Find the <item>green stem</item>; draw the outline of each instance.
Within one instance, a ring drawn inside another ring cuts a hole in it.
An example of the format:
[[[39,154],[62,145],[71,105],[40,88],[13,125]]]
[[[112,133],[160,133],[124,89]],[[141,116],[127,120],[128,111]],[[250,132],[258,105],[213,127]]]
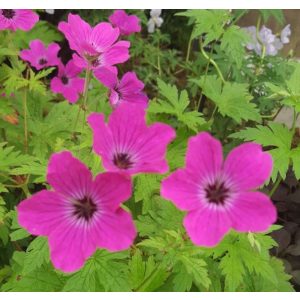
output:
[[[187,63],[189,60],[191,49],[191,47],[193,39],[193,35],[194,27],[191,32],[188,44],[186,57],[185,62]]]
[[[213,65],[215,68],[219,76],[223,83],[224,85],[225,83],[226,82],[220,69],[216,62],[210,57],[208,55],[205,51],[203,47],[203,45],[201,39],[200,40],[200,48],[201,52],[205,59],[207,59],[209,63]]]
[[[266,50],[266,48],[260,37],[259,33],[261,25],[261,16],[259,16],[257,21],[256,30],[256,37],[258,41],[262,48],[261,60],[261,64],[263,61],[265,56]]]
[[[273,194],[274,194],[278,187],[282,179],[280,175],[278,175],[278,177],[273,187],[272,186],[272,190],[269,192],[269,197],[271,198]]]
[[[218,108],[216,104],[215,106],[209,121],[213,119],[215,114],[216,114]]]
[[[292,127],[291,131],[294,137],[296,127],[296,123],[298,115],[298,112],[297,114],[294,108],[293,115],[293,120]]]
[[[243,10],[231,24],[231,26],[237,23],[247,12],[247,10]]]
[[[204,85],[206,80],[209,67],[210,61],[208,61],[206,66],[204,76],[205,76],[204,79]],[[199,110],[202,99],[203,95],[202,89],[201,92],[198,102],[197,106],[196,108],[198,112]],[[212,55],[215,43],[214,42],[211,46],[210,56]]]
[[[87,108],[88,93],[89,85],[91,77],[91,70],[89,66],[86,71],[85,82],[84,86],[83,99],[83,109],[86,110]]]
[[[28,128],[27,111],[27,95],[28,89],[27,85],[24,89],[23,96],[23,109],[24,127],[24,143],[25,153],[28,153]],[[27,67],[26,75],[26,79],[28,79],[29,74],[29,70]]]
[[[160,59],[160,44],[158,41],[158,49],[157,62],[157,66],[159,77],[161,77],[162,73]]]
[[[83,122],[83,126],[85,122],[85,113],[87,109],[88,92],[90,80],[91,78],[91,70],[89,65],[86,71],[83,95],[83,100],[82,105],[80,105],[78,110],[74,126],[73,132],[72,136],[73,135],[75,134],[79,118],[82,109],[84,111]]]

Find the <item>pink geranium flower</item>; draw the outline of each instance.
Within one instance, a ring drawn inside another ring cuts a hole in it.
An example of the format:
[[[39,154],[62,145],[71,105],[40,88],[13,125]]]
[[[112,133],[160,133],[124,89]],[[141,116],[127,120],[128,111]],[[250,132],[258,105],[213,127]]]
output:
[[[50,84],[51,90],[55,93],[61,93],[70,103],[74,103],[79,99],[79,94],[83,92],[84,86],[84,79],[77,76],[81,73],[82,69],[75,65],[73,60],[70,60],[65,67],[61,62],[58,69],[58,75],[52,79]]]
[[[91,173],[87,167],[77,159],[72,156],[70,152],[65,151],[52,155],[48,167],[47,180],[54,190],[50,191],[44,190],[37,193],[20,203],[17,207],[19,224],[34,235],[48,236],[51,259],[55,267],[65,272],[73,272],[82,267],[86,259],[92,255],[97,248],[104,248],[110,251],[118,251],[126,249],[132,244],[136,235],[136,231],[130,213],[120,208],[120,204],[129,198],[131,194],[131,180],[122,175],[114,173],[104,173],[97,175],[94,180]]]
[[[38,22],[39,18],[39,17],[36,13],[31,10],[25,9],[0,9],[0,30],[6,30],[6,29],[14,31],[17,29],[20,29],[24,31],[28,31],[32,29],[34,25]]]
[[[128,72],[124,74],[120,81],[118,79],[117,68],[114,67],[110,68],[102,68],[94,73],[99,81],[101,81],[104,85],[110,89],[110,94],[109,99],[112,106],[115,107],[123,102],[127,102],[139,104],[146,108],[148,104],[148,98],[146,94],[141,91],[144,89],[144,83],[137,78],[135,72]]]
[[[176,171],[163,181],[161,191],[163,197],[169,199],[180,209],[188,212],[184,220],[184,225],[193,243],[200,246],[215,246],[231,228],[241,232],[259,232],[267,230],[272,223],[276,221],[276,210],[269,197],[260,192],[254,191],[266,181],[272,172],[272,159],[270,154],[263,152],[260,145],[253,143],[245,143],[232,150],[223,164],[222,147],[220,142],[207,133],[201,133],[189,139],[185,168]]]
[[[122,35],[129,35],[136,32],[140,32],[141,31],[141,27],[139,23],[140,21],[138,17],[134,15],[129,15],[123,10],[115,10],[113,14],[109,17],[109,21],[116,27],[119,28],[121,36]]]
[[[148,173],[164,173],[168,171],[168,165],[165,157],[167,146],[175,137],[175,130],[166,124],[159,123],[155,123],[147,127],[145,120],[145,111],[140,105],[123,103],[116,108],[112,113],[109,118],[108,124],[105,123],[103,114],[93,113],[88,117],[88,121],[93,131],[93,148],[96,153],[101,156],[105,168],[110,171],[117,172],[123,172],[131,175],[143,172]]]
[[[75,62],[79,67],[90,68],[94,70],[103,67],[110,66],[127,61],[129,58],[129,53],[128,49],[131,44],[127,41],[120,41],[116,42],[119,36],[119,28],[113,28],[111,24],[106,22],[101,22],[93,28],[77,15],[69,14],[68,17],[68,22],[60,22],[58,26],[59,30],[63,32],[69,43],[71,49],[75,50],[78,54],[73,54],[73,58]]]
[[[57,66],[60,62],[58,56],[57,56],[60,49],[60,46],[56,43],[52,43],[47,47],[45,46],[41,40],[35,39],[37,40],[32,40],[30,43],[30,49],[26,49],[21,51],[20,53],[20,57],[24,60],[30,62],[30,64],[38,70],[48,67],[53,66]]]

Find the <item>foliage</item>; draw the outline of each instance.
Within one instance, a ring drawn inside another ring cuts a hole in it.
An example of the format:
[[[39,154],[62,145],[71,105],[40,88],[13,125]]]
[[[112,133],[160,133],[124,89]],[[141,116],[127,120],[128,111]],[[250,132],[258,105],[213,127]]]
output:
[[[69,274],[56,270],[51,263],[48,240],[42,236],[32,236],[18,224],[16,207],[22,200],[43,189],[49,188],[46,180],[47,162],[52,153],[68,149],[88,166],[94,175],[104,170],[101,160],[92,150],[92,133],[86,122],[87,115],[91,112],[101,112],[108,118],[112,110],[108,100],[108,90],[96,78],[92,78],[88,90],[87,106],[82,95],[77,103],[70,104],[62,95],[51,93],[50,81],[57,73],[56,68],[52,67],[38,71],[19,57],[20,50],[27,48],[31,40],[40,39],[47,45],[53,41],[63,43],[64,38],[55,25],[43,19],[30,31],[0,31],[0,106],[0,291],[88,291],[198,291],[293,291],[293,287],[280,259],[270,255],[270,250],[278,246],[268,233],[277,230],[276,226],[263,233],[240,233],[233,231],[227,234],[221,243],[212,248],[198,247],[192,243],[183,226],[184,213],[160,195],[161,182],[168,174],[139,174],[133,177],[133,195],[125,204],[132,214],[139,234],[133,245],[126,251],[114,252],[98,249],[77,272]],[[129,10],[141,18],[142,32],[126,37],[131,43],[129,61],[118,66],[119,76],[132,69],[145,84],[145,91],[151,99],[147,111],[147,123],[162,122],[171,125],[176,131],[176,138],[168,147],[166,155],[170,172],[183,167],[189,137],[205,130],[222,140],[226,152],[245,141],[253,141],[260,144],[272,155],[274,162],[271,189],[276,180],[285,179],[288,169],[292,169],[299,181],[300,177],[300,147],[296,127],[296,120],[300,111],[300,64],[292,57],[258,55],[244,47],[249,41],[249,35],[238,25],[238,21],[247,11],[211,10],[163,11],[164,24],[152,34],[146,31],[149,11]],[[107,21],[111,11],[87,11],[76,11],[93,26],[103,20]],[[293,110],[294,119],[291,128],[277,122],[274,118],[282,107]],[[259,10],[262,23],[271,18],[284,25],[284,18],[281,10]],[[66,60],[73,54],[63,49],[60,54]],[[57,14],[59,20],[65,20],[68,10]]]

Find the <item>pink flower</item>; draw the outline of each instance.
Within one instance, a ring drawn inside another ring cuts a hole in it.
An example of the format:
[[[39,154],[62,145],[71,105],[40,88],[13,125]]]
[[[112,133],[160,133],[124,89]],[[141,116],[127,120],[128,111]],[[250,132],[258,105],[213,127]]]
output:
[[[220,142],[207,133],[201,133],[189,139],[185,168],[177,170],[162,182],[161,195],[165,198],[170,199],[179,209],[188,211],[184,221],[184,225],[193,243],[200,246],[215,246],[231,228],[243,233],[250,231],[259,232],[267,230],[270,225],[276,221],[276,210],[269,197],[262,193],[254,190],[261,186],[270,175],[272,170],[272,159],[269,153],[263,152],[260,145],[253,143],[245,143],[237,147],[230,152],[223,164],[222,147]]]
[[[141,91],[145,88],[143,82],[139,80],[134,72],[128,72],[124,74],[120,81],[118,79],[117,73],[117,68],[113,67],[109,68],[102,68],[94,72],[97,79],[110,89],[110,94],[109,99],[112,106],[115,107],[123,102],[127,102],[139,104],[146,108],[148,104],[148,98],[146,94]]]
[[[28,49],[20,51],[20,57],[24,60],[30,62],[30,64],[38,70],[48,67],[53,66],[57,66],[60,62],[58,56],[57,56],[60,49],[60,46],[56,43],[52,43],[47,47],[43,44],[41,40],[35,39],[37,40],[32,40],[30,43],[30,49]]]
[[[24,31],[28,31],[32,29],[34,25],[38,22],[39,18],[39,17],[36,13],[31,10],[25,9],[0,9],[0,30],[6,30],[6,29],[14,31],[17,29],[20,29]]]
[[[60,63],[58,70],[58,75],[52,79],[50,84],[51,90],[55,93],[61,93],[70,103],[74,103],[79,99],[79,94],[83,92],[84,86],[84,79],[77,76],[82,72],[82,68],[77,67],[71,59],[66,66]]]
[[[123,103],[116,108],[112,113],[109,118],[108,124],[105,123],[103,114],[93,113],[88,116],[88,121],[93,131],[93,148],[96,153],[101,156],[105,168],[110,171],[117,172],[123,172],[131,175],[143,172],[150,173],[164,173],[168,171],[168,165],[165,157],[167,146],[175,137],[175,130],[166,124],[159,123],[155,123],[147,127],[145,120],[145,111],[140,105]]]
[[[110,66],[127,61],[129,58],[129,53],[128,49],[131,44],[127,41],[120,41],[116,42],[119,36],[119,28],[113,28],[111,24],[106,22],[101,22],[93,28],[77,15],[69,14],[68,17],[68,22],[60,22],[58,28],[63,32],[69,43],[71,49],[75,50],[78,54],[73,54],[73,58],[76,64],[80,67],[86,68],[88,67],[94,70],[103,67]]]
[[[82,267],[86,259],[92,255],[97,248],[105,248],[111,251],[118,251],[126,249],[132,244],[136,235],[136,231],[130,214],[119,206],[131,196],[131,180],[118,173],[105,173],[99,174],[93,179],[92,174],[86,166],[68,152],[68,150],[51,156],[48,167],[47,182],[53,187],[54,191],[43,190],[23,201],[17,206],[19,224],[34,235],[48,236],[51,259],[55,267],[65,272],[73,272]]]
[[[122,35],[129,35],[136,32],[140,32],[141,31],[141,27],[139,23],[140,21],[138,17],[134,15],[129,15],[123,10],[115,10],[113,14],[109,17],[109,21],[116,27],[119,28],[121,36]]]

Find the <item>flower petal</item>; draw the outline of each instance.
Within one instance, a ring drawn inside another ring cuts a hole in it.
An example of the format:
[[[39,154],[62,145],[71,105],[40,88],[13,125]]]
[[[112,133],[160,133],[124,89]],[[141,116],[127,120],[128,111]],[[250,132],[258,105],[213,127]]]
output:
[[[201,179],[214,178],[220,172],[222,165],[223,158],[222,151],[222,146],[220,142],[209,134],[205,132],[202,132],[195,136],[190,138],[188,142],[187,152],[186,157],[186,168],[195,178],[195,180],[201,181]]]
[[[129,58],[130,57],[129,52],[130,42],[128,41],[119,41],[102,54],[102,65],[105,66],[111,66],[117,64],[126,62]]]
[[[59,269],[64,272],[72,272],[76,271],[82,267],[87,259],[93,254],[97,247],[95,238],[92,234],[91,229],[83,226],[75,226],[71,222],[67,223],[66,222],[59,225],[49,236],[48,241],[49,239],[50,257],[52,262],[55,268]]]
[[[47,178],[48,183],[53,187],[55,191],[59,192],[68,197],[77,199],[81,199],[88,195],[91,189],[92,183],[92,175],[88,168],[79,160],[73,156],[69,151],[65,151],[53,154],[51,157],[48,165]]]
[[[102,157],[103,162],[105,162],[110,161],[111,157],[111,153],[113,148],[113,138],[109,129],[105,123],[105,119],[103,114],[97,113],[91,113],[88,117],[88,122],[93,131],[93,149],[96,153]]]
[[[68,22],[60,22],[58,26],[58,29],[62,32],[63,32],[65,36],[69,43],[71,49],[77,51],[81,55],[84,49],[86,43],[87,44],[90,38],[92,31],[92,29],[89,24],[80,18],[80,16],[76,15],[70,13],[68,16]]]
[[[18,221],[20,225],[28,230],[31,234],[36,235],[49,235],[60,224],[64,221],[66,217],[65,212],[66,204],[67,200],[61,195],[52,191],[43,190],[35,194],[27,199],[20,202],[17,208],[18,217]]]
[[[132,186],[130,178],[121,174],[115,173],[111,173],[107,172],[107,173],[98,174],[95,179],[93,185],[91,194],[94,200],[99,201],[99,206],[105,210],[115,211],[119,208],[120,204],[126,201],[131,196],[132,190]]]
[[[114,42],[118,39],[119,35],[119,29],[117,28],[113,28],[111,24],[106,22],[102,22],[98,24],[92,29],[92,31],[89,42],[93,44],[97,50],[98,52],[102,52],[106,51],[109,47],[111,47]]]
[[[189,175],[187,171],[183,169],[179,169],[162,181],[161,189],[161,193],[162,197],[168,199],[174,203],[179,209],[184,210],[191,210],[196,209],[201,207],[201,202],[199,198],[199,185],[197,182],[193,181],[193,177]]]
[[[118,71],[116,67],[110,66],[106,66],[108,67],[103,67],[97,68],[94,72],[95,77],[104,85],[109,88],[114,88],[116,85],[118,81]]]
[[[231,221],[226,211],[226,210],[211,208],[207,207],[207,208],[199,210],[193,210],[187,213],[184,219],[184,225],[188,234],[191,239],[193,243],[199,246],[214,247],[221,241],[223,237],[230,229],[231,225]]]
[[[272,162],[272,158],[270,154],[263,151],[261,146],[257,144],[253,143],[245,143],[233,149],[228,155],[224,164],[224,171],[233,182],[241,189],[246,190],[255,189],[262,185],[269,177],[271,175],[273,163]]]
[[[120,92],[124,95],[137,93],[137,92],[141,91],[144,87],[144,83],[138,79],[135,73],[136,72],[126,72],[123,76],[121,80],[120,79],[119,88]]]
[[[128,249],[133,243],[137,233],[130,213],[121,208],[120,208],[115,212],[105,211],[99,219],[97,226],[94,226],[93,230],[93,234],[96,238],[98,247],[104,248],[110,251],[120,251]]]
[[[267,195],[259,192],[246,192],[240,194],[233,204],[233,205],[229,212],[232,220],[232,226],[235,230],[243,232],[251,231],[256,232],[266,231],[277,219],[277,215],[276,208]]]

